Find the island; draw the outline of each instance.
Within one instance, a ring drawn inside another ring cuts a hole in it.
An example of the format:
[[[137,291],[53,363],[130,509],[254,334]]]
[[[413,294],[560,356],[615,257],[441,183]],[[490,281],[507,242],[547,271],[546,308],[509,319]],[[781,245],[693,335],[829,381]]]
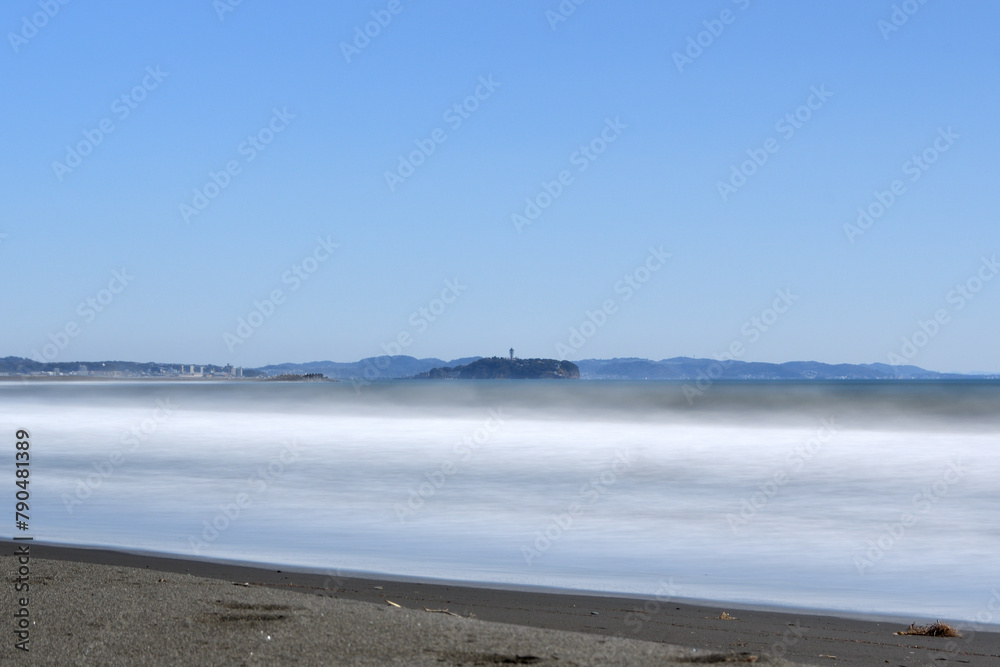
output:
[[[566,360],[542,359],[538,358],[530,359],[491,357],[482,358],[467,364],[450,367],[440,367],[412,376],[416,379],[580,379],[580,371],[577,365]]]
[[[284,373],[284,374],[259,378],[260,381],[298,382],[338,382],[339,380],[327,378],[325,375],[318,373],[299,374],[289,373]]]

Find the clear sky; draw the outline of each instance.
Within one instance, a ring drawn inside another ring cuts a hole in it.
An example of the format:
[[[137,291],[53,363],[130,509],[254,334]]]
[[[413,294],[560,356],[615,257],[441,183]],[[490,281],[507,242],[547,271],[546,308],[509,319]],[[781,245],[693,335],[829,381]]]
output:
[[[351,361],[388,352],[445,358],[499,354],[569,358],[717,356],[738,342],[738,358],[750,361],[907,362],[942,371],[1000,371],[1000,285],[992,259],[1000,253],[998,103],[1000,99],[1000,4],[989,1],[794,0],[454,2],[403,0],[280,3],[230,0],[153,3],[11,0],[0,9],[4,141],[0,159],[0,354],[56,361],[115,359],[252,366],[287,361]]]

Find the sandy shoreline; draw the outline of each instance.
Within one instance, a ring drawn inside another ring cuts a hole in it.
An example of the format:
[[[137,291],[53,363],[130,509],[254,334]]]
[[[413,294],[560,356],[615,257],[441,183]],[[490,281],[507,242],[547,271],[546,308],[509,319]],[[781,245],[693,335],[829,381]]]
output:
[[[798,612],[763,611],[659,600],[643,601],[618,597],[478,588],[471,586],[328,576],[100,550],[31,545],[30,611],[33,623],[29,656],[14,649],[15,544],[0,541],[5,585],[0,597],[8,623],[0,661],[33,664],[177,664],[274,664],[297,660],[306,664],[553,664],[689,664],[706,661],[708,652],[719,652],[736,662],[759,658],[754,664],[786,664],[763,656],[783,656],[794,663],[856,665],[1000,665],[1000,633],[969,630],[959,639],[893,635],[906,626],[893,621],[867,621]],[[914,617],[909,621],[923,623],[935,620]]]

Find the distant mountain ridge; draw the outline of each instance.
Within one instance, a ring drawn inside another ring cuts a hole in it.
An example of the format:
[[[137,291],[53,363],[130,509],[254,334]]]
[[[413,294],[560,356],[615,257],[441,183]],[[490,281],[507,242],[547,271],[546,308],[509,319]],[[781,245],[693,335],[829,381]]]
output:
[[[985,376],[929,371],[912,365],[864,364],[829,364],[812,361],[796,361],[780,363],[750,362],[735,360],[722,361],[710,359],[683,357],[675,357],[658,361],[636,358],[589,359],[576,362],[580,368],[582,379],[650,379],[695,380],[707,376],[712,379],[733,380],[879,380],[900,379],[904,380],[996,378],[1000,375]]]

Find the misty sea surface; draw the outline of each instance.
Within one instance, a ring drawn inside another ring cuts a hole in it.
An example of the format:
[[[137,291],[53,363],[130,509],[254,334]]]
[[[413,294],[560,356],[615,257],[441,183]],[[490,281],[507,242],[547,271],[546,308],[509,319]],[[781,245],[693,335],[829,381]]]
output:
[[[695,396],[680,382],[545,381],[392,381],[360,386],[341,383],[0,381],[0,415],[6,440],[0,466],[13,508],[14,432],[31,431],[31,536],[42,542],[160,552],[188,557],[255,562],[333,573],[417,577],[512,586],[538,586],[687,599],[982,622],[1000,581],[1000,383],[969,381],[912,383],[716,383]],[[15,533],[12,519],[0,528],[3,538]]]

